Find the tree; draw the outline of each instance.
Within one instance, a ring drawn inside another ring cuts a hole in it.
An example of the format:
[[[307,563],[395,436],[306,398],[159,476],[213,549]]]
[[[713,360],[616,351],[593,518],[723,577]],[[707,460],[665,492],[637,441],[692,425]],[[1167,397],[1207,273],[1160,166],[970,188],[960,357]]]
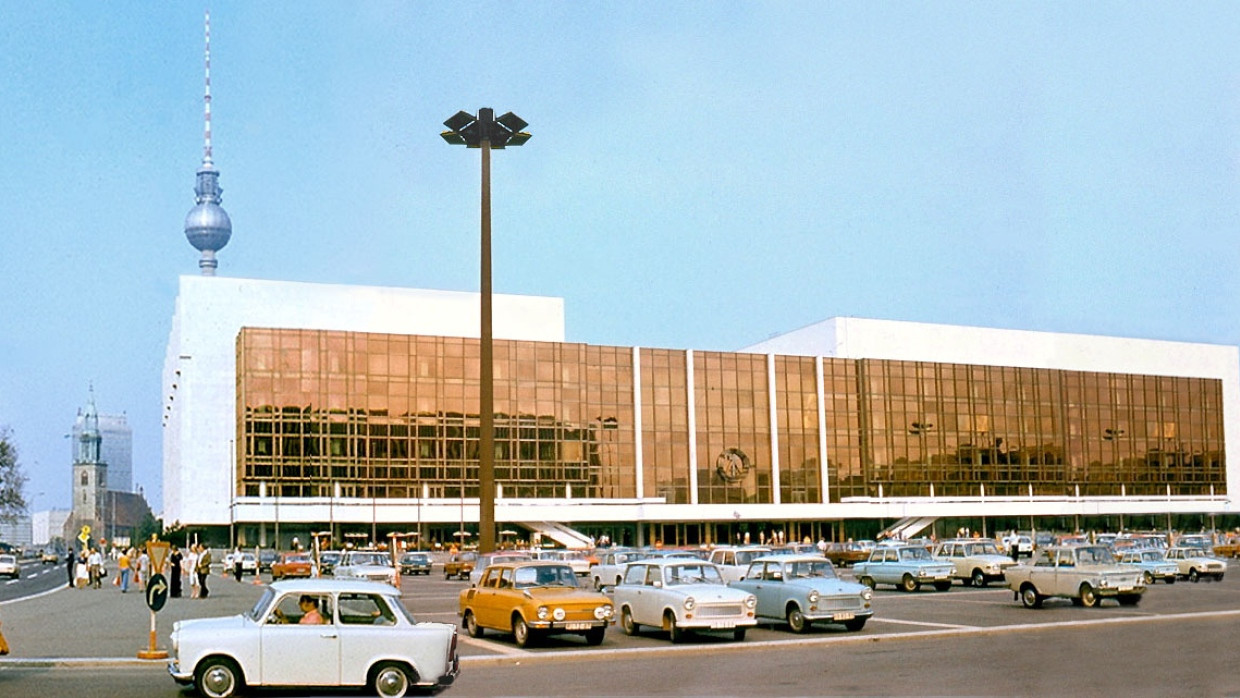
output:
[[[27,478],[20,467],[16,445],[12,441],[11,431],[5,427],[0,429],[0,523],[13,523],[26,511],[27,507],[23,492]]]

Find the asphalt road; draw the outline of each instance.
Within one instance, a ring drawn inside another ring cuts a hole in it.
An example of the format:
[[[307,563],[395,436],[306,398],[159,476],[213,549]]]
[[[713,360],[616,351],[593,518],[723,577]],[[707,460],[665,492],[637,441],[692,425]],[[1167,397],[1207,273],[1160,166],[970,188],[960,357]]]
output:
[[[0,602],[31,595],[59,586],[67,585],[68,579],[66,567],[63,562],[53,565],[49,564],[43,565],[36,559],[21,560],[21,573],[19,579],[6,579],[0,583]]]

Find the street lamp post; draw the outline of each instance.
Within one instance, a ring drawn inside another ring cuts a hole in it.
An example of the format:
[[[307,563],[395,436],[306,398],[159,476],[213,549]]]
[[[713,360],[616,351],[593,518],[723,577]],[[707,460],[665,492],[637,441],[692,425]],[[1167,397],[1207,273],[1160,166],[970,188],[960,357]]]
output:
[[[461,110],[443,123],[449,130],[440,134],[447,143],[481,149],[481,220],[480,345],[480,446],[479,481],[479,552],[493,552],[495,543],[494,505],[495,501],[494,474],[494,409],[492,343],[491,237],[490,174],[490,150],[523,145],[531,136],[522,130],[529,124],[511,112],[495,117],[492,108],[480,108],[476,116]]]

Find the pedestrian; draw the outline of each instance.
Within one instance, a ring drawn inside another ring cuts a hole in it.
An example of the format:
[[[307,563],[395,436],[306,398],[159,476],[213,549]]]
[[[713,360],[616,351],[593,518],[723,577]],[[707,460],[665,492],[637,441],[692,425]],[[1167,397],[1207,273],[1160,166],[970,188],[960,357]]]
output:
[[[140,548],[137,555],[136,579],[136,583],[140,588],[149,579],[152,572],[150,568],[150,560],[145,548]],[[131,550],[131,559],[132,557],[132,548]]]
[[[127,550],[122,550],[117,562],[121,593],[126,593],[129,585],[132,569],[132,561]]]
[[[232,555],[233,570],[235,579],[237,582],[241,582],[243,577],[242,554],[238,546],[236,547]]]
[[[199,598],[206,599],[209,595],[209,590],[207,584],[207,580],[210,574],[211,556],[210,550],[204,546],[199,545],[199,557],[197,563],[197,571],[199,591]]]
[[[89,578],[91,587],[97,589],[101,587],[101,581],[103,574],[103,560],[102,555],[97,548],[91,548],[88,558]]]
[[[71,547],[66,556],[66,560],[68,577],[68,587],[75,587],[75,570],[76,556]]]
[[[191,544],[188,549],[189,551],[185,561],[185,566],[190,582],[190,598],[198,598],[197,568],[198,552],[196,544]]]
[[[172,544],[169,556],[170,574],[170,598],[180,598],[182,590],[182,554],[178,546]]]

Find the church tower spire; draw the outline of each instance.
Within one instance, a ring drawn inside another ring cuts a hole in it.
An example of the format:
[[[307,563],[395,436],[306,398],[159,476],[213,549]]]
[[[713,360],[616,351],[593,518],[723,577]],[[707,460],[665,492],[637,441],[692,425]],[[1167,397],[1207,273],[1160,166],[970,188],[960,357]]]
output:
[[[208,11],[205,16],[205,38],[204,141],[203,160],[198,170],[195,188],[196,203],[187,216],[185,223],[185,234],[191,245],[201,252],[199,266],[203,276],[214,276],[218,264],[216,252],[226,246],[231,236],[231,220],[220,204],[222,200],[222,189],[218,182],[219,173],[213,164],[211,130],[210,45],[210,16]]]

